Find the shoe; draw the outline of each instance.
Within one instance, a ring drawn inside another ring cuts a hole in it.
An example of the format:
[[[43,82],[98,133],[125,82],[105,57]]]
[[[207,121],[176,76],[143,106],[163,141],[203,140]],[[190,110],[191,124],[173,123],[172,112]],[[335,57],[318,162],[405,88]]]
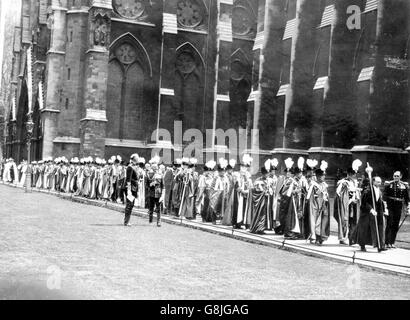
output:
[[[382,248],[378,249],[378,252],[387,251],[387,249],[385,248]]]
[[[360,250],[363,252],[367,252],[366,248],[363,246],[363,248],[362,246]]]
[[[157,227],[161,227],[161,222],[158,222],[157,225]]]
[[[395,249],[397,247],[393,244],[391,244],[390,247],[391,249]]]
[[[339,244],[344,245],[348,245],[348,244],[345,240],[341,240],[340,242],[339,240]]]
[[[128,224],[124,224],[125,227],[131,227],[133,225],[129,223]]]

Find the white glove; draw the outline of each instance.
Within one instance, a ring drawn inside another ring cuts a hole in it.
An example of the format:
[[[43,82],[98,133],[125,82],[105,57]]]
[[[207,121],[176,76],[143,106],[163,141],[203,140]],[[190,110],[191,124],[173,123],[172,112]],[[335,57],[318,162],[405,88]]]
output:
[[[376,216],[377,214],[377,212],[373,209],[371,209],[370,212],[373,216]]]

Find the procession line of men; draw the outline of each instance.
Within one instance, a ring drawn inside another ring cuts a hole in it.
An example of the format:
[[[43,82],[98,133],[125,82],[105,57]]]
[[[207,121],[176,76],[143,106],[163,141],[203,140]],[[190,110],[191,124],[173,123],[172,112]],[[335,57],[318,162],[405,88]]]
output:
[[[128,165],[117,155],[107,161],[99,158],[74,158],[69,161],[64,157],[35,162],[30,165],[24,160],[18,167],[11,158],[1,167],[3,180],[24,186],[29,165],[32,173],[31,187],[69,193],[87,198],[117,202],[125,204],[124,226],[129,226],[133,206],[148,209],[149,223],[153,223],[153,214],[157,214],[157,225],[161,227],[161,214],[188,219],[196,219],[198,215],[203,222],[215,224],[219,221],[223,225],[238,229],[245,229],[254,234],[262,234],[271,230],[289,240],[303,239],[319,246],[330,236],[331,207],[326,179],[327,162],[310,159],[299,158],[296,165],[291,158],[285,160],[285,173],[278,172],[279,163],[277,159],[268,159],[260,171],[261,176],[253,181],[249,170],[253,160],[248,154],[244,155],[237,171],[236,160],[207,161],[201,174],[197,170],[197,160],[192,158],[176,159],[170,167],[165,167],[157,155],[148,162],[137,154],[133,154]],[[394,247],[402,212],[410,213],[408,184],[401,181],[401,172],[394,173],[394,181],[386,182],[383,195],[381,191],[381,179],[377,176],[359,181],[357,175],[362,163],[356,159],[346,171],[346,177],[337,182],[333,216],[338,223],[338,238],[341,245],[359,244],[364,252],[367,244],[378,248],[379,252]]]

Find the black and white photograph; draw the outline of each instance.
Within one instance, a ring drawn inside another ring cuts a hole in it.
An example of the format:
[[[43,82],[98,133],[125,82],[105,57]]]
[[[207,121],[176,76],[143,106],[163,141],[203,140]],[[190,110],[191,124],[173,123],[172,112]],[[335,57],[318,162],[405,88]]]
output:
[[[257,309],[251,302],[294,301],[409,300],[410,294],[410,0],[0,0],[0,301],[119,300],[157,302],[146,309],[152,317],[173,318],[210,317],[244,319]]]

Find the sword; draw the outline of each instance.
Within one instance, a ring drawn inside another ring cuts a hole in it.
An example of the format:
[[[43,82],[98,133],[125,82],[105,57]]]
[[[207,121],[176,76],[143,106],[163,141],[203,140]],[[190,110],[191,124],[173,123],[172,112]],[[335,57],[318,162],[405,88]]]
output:
[[[405,221],[408,216],[406,215],[400,225],[398,229],[398,232],[402,226],[403,225]]]

